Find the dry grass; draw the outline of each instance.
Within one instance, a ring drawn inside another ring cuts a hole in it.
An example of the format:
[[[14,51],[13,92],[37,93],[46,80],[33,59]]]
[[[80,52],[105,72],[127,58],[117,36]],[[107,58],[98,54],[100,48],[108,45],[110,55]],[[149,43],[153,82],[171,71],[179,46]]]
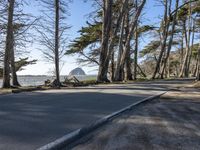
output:
[[[196,89],[191,90],[193,89],[185,89],[188,91],[180,92],[175,91],[177,92],[169,92],[162,96],[162,98],[169,99],[195,99],[200,97],[200,92],[195,90]]]
[[[4,94],[8,94],[12,92],[12,89],[2,89],[1,87],[0,91],[0,95]]]

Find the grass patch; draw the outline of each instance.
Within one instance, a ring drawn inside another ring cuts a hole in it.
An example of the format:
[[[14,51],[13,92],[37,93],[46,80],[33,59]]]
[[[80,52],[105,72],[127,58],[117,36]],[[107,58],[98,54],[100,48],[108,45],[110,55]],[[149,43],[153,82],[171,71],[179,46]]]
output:
[[[0,90],[0,94],[7,94],[12,93],[12,89],[7,89],[1,88]]]
[[[82,81],[81,81],[83,84],[88,85],[92,85],[97,84],[97,83],[96,79],[90,79]]]

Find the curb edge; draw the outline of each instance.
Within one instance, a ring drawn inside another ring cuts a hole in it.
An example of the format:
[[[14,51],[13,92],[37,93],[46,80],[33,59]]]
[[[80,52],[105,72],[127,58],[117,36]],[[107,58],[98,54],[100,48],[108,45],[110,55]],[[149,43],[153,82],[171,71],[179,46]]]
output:
[[[83,127],[72,132],[52,142],[41,147],[35,150],[57,150],[61,149],[83,137],[90,133],[96,129],[104,125],[109,121],[129,110],[133,109],[134,107],[147,102],[151,100],[153,100],[160,97],[168,92],[169,91],[167,91],[160,94],[148,97],[132,104],[122,109],[104,117],[87,126]]]

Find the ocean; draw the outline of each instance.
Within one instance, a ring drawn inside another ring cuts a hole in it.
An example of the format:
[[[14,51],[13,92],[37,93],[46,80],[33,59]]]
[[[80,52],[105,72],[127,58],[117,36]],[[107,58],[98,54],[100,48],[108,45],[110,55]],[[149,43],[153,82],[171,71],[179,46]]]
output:
[[[52,76],[44,76],[46,75],[42,76],[44,75],[40,76],[36,76],[28,75],[26,76],[18,76],[18,80],[20,84],[20,85],[25,86],[34,86],[43,85],[45,81],[49,79],[50,80],[52,80],[56,78]],[[77,76],[74,76],[80,81],[88,80],[92,80],[96,79],[97,76],[95,75],[81,75]],[[67,76],[61,76],[60,79],[62,81],[64,81]],[[2,79],[0,79],[0,88],[2,85]]]

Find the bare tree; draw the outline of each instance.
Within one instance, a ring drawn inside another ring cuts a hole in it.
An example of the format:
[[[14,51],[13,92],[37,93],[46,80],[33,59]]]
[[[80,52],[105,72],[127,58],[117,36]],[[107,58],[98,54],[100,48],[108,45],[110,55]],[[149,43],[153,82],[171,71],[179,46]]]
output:
[[[69,30],[69,26],[65,23],[66,19],[65,15],[68,15],[67,9],[68,7],[68,2],[70,2],[71,1],[59,0],[41,0],[43,9],[42,11],[43,13],[43,17],[38,26],[37,29],[40,35],[39,42],[42,46],[41,50],[44,56],[45,60],[50,61],[48,62],[53,62],[55,66],[56,86],[61,86],[60,79],[60,73],[59,64],[61,60],[61,59],[64,55],[64,51],[66,48],[67,38],[67,34],[66,32],[68,28]]]

